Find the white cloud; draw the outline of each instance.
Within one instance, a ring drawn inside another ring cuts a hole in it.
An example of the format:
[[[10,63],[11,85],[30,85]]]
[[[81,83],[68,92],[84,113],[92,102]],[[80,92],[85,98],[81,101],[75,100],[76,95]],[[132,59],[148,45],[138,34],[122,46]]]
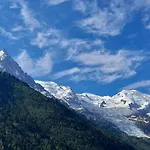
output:
[[[91,80],[100,82],[105,83],[109,83],[114,81],[118,79],[123,79],[128,78],[135,75],[137,73],[136,71],[139,65],[144,61],[146,61],[150,59],[150,54],[148,53],[143,53],[142,51],[120,50],[119,51],[115,53],[111,53],[103,50],[104,51],[96,51],[85,53],[81,53],[74,57],[73,61],[80,63],[80,71],[69,78],[72,80],[78,81],[85,80]]]
[[[15,1],[12,0],[11,3],[10,8],[13,9],[19,8]]]
[[[68,44],[68,45],[65,46],[68,48],[67,51],[67,60],[72,59],[72,57],[79,53],[80,52],[85,50],[89,50],[91,47],[91,43],[88,41],[79,39],[75,39],[67,40],[66,38],[66,40]]]
[[[75,74],[76,73],[80,72],[80,69],[76,67],[74,68],[73,68],[59,72],[53,75],[55,76],[52,76],[56,79],[62,78],[62,77]]]
[[[25,30],[25,28],[19,25],[14,26],[11,30],[13,32],[17,32]]]
[[[57,5],[65,2],[69,0],[48,0],[48,4],[51,5]]]
[[[21,15],[25,25],[27,26],[30,31],[32,31],[37,28],[40,28],[41,26],[39,22],[35,17],[33,14],[35,14],[29,9],[27,1],[21,0],[14,0],[13,3],[13,8],[20,8],[21,12]]]
[[[150,80],[143,80],[145,81],[140,81],[129,85],[123,88],[124,89],[131,90],[140,88],[145,87],[150,87]]]
[[[5,37],[11,40],[18,40],[20,38],[16,36],[15,36],[10,32],[5,30],[3,27],[0,27],[0,34]]]
[[[95,51],[88,53],[82,53],[77,56],[74,57],[74,60],[83,63],[84,65],[93,66],[100,66],[101,71],[103,71],[105,73],[112,73],[118,71],[122,69],[128,70],[127,68],[133,67],[132,66],[134,62],[139,62],[145,59],[145,56],[140,55],[141,52],[137,52],[122,50],[120,50],[116,53],[112,53],[104,51]]]
[[[23,50],[15,59],[17,63],[21,66],[22,69],[30,75],[34,77],[42,76],[46,75],[51,72],[53,65],[52,57],[52,53],[48,52],[43,56],[38,59],[32,59],[28,54],[26,50]]]
[[[102,36],[115,36],[121,33],[121,31],[125,26],[131,19],[135,11],[136,12],[138,10],[143,11],[147,8],[150,7],[150,2],[147,0],[135,0],[127,1],[121,0],[123,1],[117,0],[113,0],[108,2],[106,6],[107,7],[100,8],[100,7],[97,0],[90,2],[92,7],[89,7],[89,1],[85,3],[84,7],[84,14],[86,9],[86,17],[78,22],[77,25],[85,30],[90,33],[96,34]],[[78,5],[82,2],[84,1],[80,0],[79,1]],[[83,12],[82,7],[81,9],[77,9],[79,10],[82,12]],[[77,3],[74,7],[76,8]]]
[[[73,6],[74,4],[74,10],[80,11],[80,12],[84,13],[86,11],[86,7],[85,2],[84,2],[81,0],[74,0],[73,3],[74,1]]]
[[[111,3],[108,8],[101,9],[99,8],[98,10],[98,3],[97,5],[89,16],[89,17],[86,18],[78,22],[78,25],[82,28],[87,30],[88,32],[100,35],[106,36],[111,35],[109,36],[114,36],[119,34],[121,30],[125,25],[125,21],[127,20],[126,7],[125,8],[120,6],[119,8],[116,3]],[[95,0],[95,4],[96,6],[96,2]]]
[[[79,68],[75,67],[76,68],[72,68],[67,70],[61,71],[53,75],[55,76],[52,76],[56,79],[58,79],[66,76],[75,74],[81,71]]]
[[[42,32],[38,32],[36,36],[36,37],[31,40],[31,45],[37,46],[38,47],[42,49],[47,47],[52,48],[54,47],[57,52],[62,54],[63,55],[64,55],[65,60],[69,60],[73,58],[76,55],[81,52],[85,51],[89,51],[93,48],[100,48],[104,47],[104,43],[103,41],[99,39],[93,40],[89,41],[91,40],[75,39],[69,39],[63,36],[63,35],[60,30],[54,29],[55,28],[51,28],[47,30],[43,30]]]
[[[98,5],[97,0],[91,0],[93,1],[88,0],[84,1],[85,0],[73,0],[73,6],[74,10],[78,11],[87,15],[87,14],[91,15],[89,14],[96,13],[97,12],[99,8],[98,9]]]
[[[36,38],[31,41],[31,44],[39,47],[40,48],[48,47],[53,45],[58,44],[60,43],[61,35],[59,31],[59,30],[54,29],[50,29],[42,32],[38,32]]]
[[[67,60],[72,60],[73,57],[82,52],[87,51],[85,52],[91,51],[91,49],[99,48],[103,48],[104,46],[104,42],[101,40],[100,39],[94,40],[88,41],[90,40],[76,39],[62,39],[64,40],[60,43],[62,47],[64,46],[66,50],[67,48],[67,54],[66,52],[67,56],[66,55],[67,59],[66,57]]]
[[[115,10],[116,12],[113,12],[116,14],[111,14],[110,12],[100,11],[99,13],[95,14],[91,17],[84,19],[80,22],[78,23],[80,27],[81,27],[87,30],[88,32],[100,35],[108,36],[106,35],[114,36],[119,34],[121,29],[124,27],[124,21],[126,18],[124,14],[122,13],[120,13]]]
[[[99,39],[93,40],[89,41],[91,40],[77,39],[63,39],[60,43],[61,48],[64,48],[67,52],[65,53],[66,57],[66,60],[72,60],[74,56],[75,56],[80,53],[85,51],[88,52],[92,50],[93,49],[102,48],[104,47],[104,43],[103,41]]]
[[[149,12],[148,12],[146,13],[145,13],[143,18],[142,21],[145,26],[146,29],[150,30],[150,19]]]

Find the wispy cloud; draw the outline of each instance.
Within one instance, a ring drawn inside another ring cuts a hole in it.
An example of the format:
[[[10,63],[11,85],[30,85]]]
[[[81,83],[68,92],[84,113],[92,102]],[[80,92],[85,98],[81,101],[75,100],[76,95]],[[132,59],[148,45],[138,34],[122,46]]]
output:
[[[150,19],[149,12],[147,12],[144,16],[142,20],[143,24],[144,24],[146,29],[150,30]]]
[[[60,31],[55,29],[51,29],[53,28],[46,30],[47,31],[38,32],[36,38],[31,41],[31,44],[35,46],[38,46],[39,48],[43,48],[51,46],[57,44],[59,44],[61,37]]]
[[[19,37],[12,35],[14,34],[6,30],[2,27],[0,27],[0,34],[5,37],[11,40],[18,40],[19,38]]]
[[[106,51],[102,50],[104,51],[96,51],[85,53],[81,53],[76,56],[75,56],[73,60],[78,63],[80,63],[80,70],[79,72],[75,72],[73,76],[70,77],[71,80],[79,81],[84,80],[91,80],[104,83],[109,83],[114,81],[118,79],[123,79],[128,78],[135,75],[137,73],[136,70],[141,63],[150,59],[150,54],[148,53],[146,54],[141,51],[137,51],[121,50],[115,53],[113,53]]]
[[[64,40],[67,41],[68,45],[67,43],[65,48],[67,48],[67,60],[72,60],[73,57],[82,52],[83,52],[87,51],[85,52],[91,51],[91,49],[99,48],[103,48],[104,44],[105,43],[101,40],[100,39],[94,40],[88,41],[90,40],[75,39],[66,40],[68,39]]]
[[[63,3],[67,1],[70,1],[68,0],[47,0],[47,3],[50,5],[57,5]]]
[[[150,87],[150,80],[144,80],[142,81],[141,81],[134,83],[122,88],[123,89],[131,90],[145,87]]]
[[[10,6],[11,9],[14,9],[19,8],[16,2],[14,1],[16,0],[12,0]]]
[[[81,71],[79,68],[75,67],[76,68],[73,68],[59,72],[53,75],[54,78],[57,79],[70,75],[72,75]]]
[[[26,50],[23,50],[15,59],[18,64],[20,65],[22,69],[30,75],[34,77],[42,76],[46,75],[51,72],[53,65],[52,57],[52,53],[48,52],[43,56],[37,59],[32,59],[28,54]]]
[[[74,10],[80,11],[80,12],[84,13],[86,10],[86,6],[85,2],[84,2],[81,0],[74,0],[74,2],[73,0]]]
[[[128,69],[123,67],[130,67],[135,62],[139,62],[145,59],[146,55],[142,54],[142,52],[140,51],[120,50],[116,53],[115,53],[104,51],[93,51],[89,53],[82,53],[74,57],[74,60],[83,63],[85,65],[91,66],[95,66],[99,65],[101,66],[101,70],[106,73],[111,73],[117,71],[121,69],[123,69],[127,70]]]
[[[13,32],[18,32],[26,30],[25,29],[23,26],[17,25],[15,26],[10,30]]]
[[[74,10],[78,11],[86,15],[89,15],[93,14],[97,12],[99,8],[98,5],[97,0],[91,0],[93,1],[88,0],[84,1],[85,0],[73,0],[73,6]]]
[[[103,41],[99,39],[93,40],[87,40],[75,38],[71,39],[64,37],[63,33],[61,31],[54,28],[49,28],[51,29],[41,31],[37,33],[36,37],[31,40],[31,45],[37,46],[37,47],[42,49],[43,48],[52,48],[54,46],[56,51],[59,51],[60,54],[60,50],[66,52],[62,52],[65,58],[65,60],[69,60],[73,58],[74,56],[83,51],[89,51],[93,48],[100,48],[104,47],[104,43]]]
[[[113,36],[118,35],[123,27],[125,26],[125,21],[127,21],[127,16],[126,11],[127,7],[122,7],[121,4],[119,8],[115,2],[110,3],[109,7],[101,9],[102,8],[98,8],[98,4],[96,0],[95,2],[91,4],[95,6],[95,7],[91,8],[94,10],[90,13],[89,17],[87,17],[84,19],[78,22],[78,25],[82,28],[87,30],[88,32],[104,36],[109,36],[107,35]],[[89,6],[90,5],[86,6],[89,7]]]
[[[125,24],[124,23],[125,18],[127,17],[123,16],[125,15],[118,12],[114,12],[116,13],[114,15],[109,12],[104,12],[102,11],[98,13],[93,15],[94,16],[81,20],[83,21],[79,21],[78,24],[79,26],[85,29],[90,33],[92,33],[105,36],[111,35],[109,36],[114,36],[119,34],[121,29],[123,28]],[[116,9],[115,11],[117,11]]]
[[[121,31],[125,26],[131,19],[133,14],[138,10],[144,10],[149,7],[150,7],[150,3],[146,0],[138,0],[138,3],[136,0],[126,1],[122,1],[118,0],[110,1],[107,3],[106,7],[100,8],[100,7],[97,0],[93,1],[90,2],[91,3],[89,6],[89,2],[89,1],[83,4],[82,3],[82,7],[78,7],[78,9],[76,9],[76,6],[81,4],[83,1],[81,0],[77,0],[78,3],[74,6],[76,10],[80,10],[80,12],[84,12],[84,14],[86,9],[86,17],[78,22],[77,25],[85,30],[90,33],[96,34],[102,36],[115,36],[121,33]],[[92,7],[90,7],[91,4]]]
[[[24,22],[24,23],[29,30],[32,31],[37,28],[41,27],[40,23],[39,22],[35,17],[34,13],[29,9],[27,1],[23,0],[13,0],[13,6],[12,4],[11,8],[20,8],[20,12],[22,19]]]

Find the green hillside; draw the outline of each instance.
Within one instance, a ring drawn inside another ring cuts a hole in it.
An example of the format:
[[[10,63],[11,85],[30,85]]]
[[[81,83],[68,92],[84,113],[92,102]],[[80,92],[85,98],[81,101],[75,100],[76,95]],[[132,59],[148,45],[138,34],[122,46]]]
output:
[[[47,98],[42,95],[29,87],[28,85],[24,83],[12,76],[6,73],[0,73],[0,150],[133,150],[132,147],[122,142],[115,138],[111,135],[90,125],[87,120],[78,115],[61,104],[56,100]]]

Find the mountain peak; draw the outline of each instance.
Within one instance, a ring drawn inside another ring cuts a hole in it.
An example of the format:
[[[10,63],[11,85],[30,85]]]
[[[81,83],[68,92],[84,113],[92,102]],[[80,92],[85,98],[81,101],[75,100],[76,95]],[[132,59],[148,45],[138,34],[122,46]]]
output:
[[[114,96],[120,95],[121,96],[133,95],[140,94],[140,92],[136,90],[123,90],[121,91],[115,95]]]
[[[6,49],[2,49],[1,48],[0,53],[4,53],[4,54],[8,55],[7,50]]]
[[[64,86],[56,84],[58,83],[52,82],[48,82],[35,80],[35,82],[41,85],[46,89],[44,90],[50,91],[51,94],[55,97],[59,99],[65,99],[63,98],[68,99],[74,97],[75,95],[71,88],[68,86]]]
[[[139,92],[136,90],[123,90],[119,93],[123,92],[122,93],[135,92]]]
[[[4,60],[8,55],[7,51],[4,49],[2,50],[0,50],[0,60]]]

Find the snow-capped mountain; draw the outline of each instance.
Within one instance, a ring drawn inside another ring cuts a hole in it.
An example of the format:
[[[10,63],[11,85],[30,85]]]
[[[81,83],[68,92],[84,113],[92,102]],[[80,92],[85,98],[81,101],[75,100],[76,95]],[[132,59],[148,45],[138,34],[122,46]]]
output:
[[[89,93],[76,94],[69,86],[65,86],[59,85],[54,82],[48,82],[40,81],[36,80],[35,82],[41,85],[55,97],[58,99],[65,100],[68,102],[66,103],[70,103],[70,101],[74,100],[74,103],[78,101],[79,102],[80,100],[80,105],[83,101],[85,102],[94,105],[98,107],[109,108],[126,108],[134,111],[135,110],[145,110],[149,107],[150,103],[150,95],[142,93],[136,90],[124,90],[113,96],[100,96]],[[149,113],[148,111],[147,113]]]
[[[93,104],[95,105],[99,105],[99,107],[114,108],[125,108],[141,110],[145,109],[149,106],[150,102],[150,95],[145,94],[137,91],[135,90],[124,90],[120,92],[112,97],[108,96],[101,97],[96,95],[90,94],[88,93],[78,94],[79,97],[85,99],[85,97],[88,97],[88,99],[92,100]]]
[[[35,82],[41,85],[56,98],[63,102],[64,102],[70,107],[74,109],[80,109],[80,107],[82,107],[80,103],[80,100],[79,100],[77,95],[72,90],[69,86],[60,86],[54,82],[49,82],[39,81],[35,80]]]
[[[115,125],[121,129],[119,130],[121,130],[129,135],[139,137],[150,137],[144,133],[139,127],[137,127],[135,120],[138,121],[138,118],[140,115],[148,117],[150,113],[150,95],[144,94],[135,90],[124,90],[113,96],[112,97],[108,96],[99,96],[92,94],[88,93],[76,94],[76,93],[72,91],[70,87],[60,86],[56,83],[52,82],[35,81],[35,82],[40,84],[55,97],[59,99],[64,101],[68,106],[83,114],[88,118],[90,118],[98,122],[100,117],[102,117],[107,120],[112,122]],[[144,122],[145,119],[143,118],[143,123],[145,123],[150,124],[150,121]]]
[[[128,135],[140,137],[149,137],[148,134],[145,134],[140,127],[137,126],[137,122],[141,122],[146,124],[150,124],[150,95],[144,94],[139,92],[135,90],[124,90],[117,94],[111,97],[109,96],[98,96],[93,94],[87,93],[78,94],[74,92],[73,91],[70,87],[66,86],[61,86],[53,82],[34,81],[31,76],[30,76],[23,72],[23,71],[17,63],[9,56],[5,50],[1,50],[0,53],[0,71],[4,72],[8,72],[8,73],[13,75],[19,79],[25,82],[31,87],[48,97],[55,97],[73,109],[80,113],[84,115],[88,118],[101,124],[102,118],[112,123],[116,126],[122,131],[127,133]]]
[[[62,99],[69,100],[73,97],[77,98],[76,97],[76,94],[73,92],[69,86],[60,86],[54,82],[50,82],[38,81],[36,80],[35,82],[41,85],[46,89],[44,90],[50,91],[51,94],[55,97],[59,99]]]
[[[12,75],[13,75],[19,79],[25,82],[31,87],[45,95],[51,97],[52,95],[48,92],[40,85],[36,83],[35,82],[32,78],[32,77],[23,72],[23,71],[19,65],[9,56],[6,50],[0,50],[0,71],[2,72],[6,72]]]

